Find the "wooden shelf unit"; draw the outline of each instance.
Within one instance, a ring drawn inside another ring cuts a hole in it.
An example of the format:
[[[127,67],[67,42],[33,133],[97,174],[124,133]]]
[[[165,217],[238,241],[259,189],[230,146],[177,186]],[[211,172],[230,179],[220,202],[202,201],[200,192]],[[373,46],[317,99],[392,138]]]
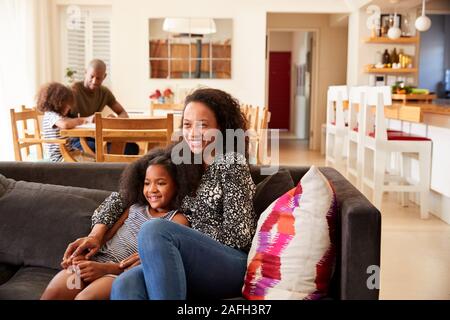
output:
[[[418,68],[397,68],[399,69],[393,68],[376,68],[369,65],[365,67],[365,71],[366,73],[379,74],[416,74],[418,70],[416,69]]]
[[[378,44],[376,43],[383,44],[417,44],[419,43],[419,39],[418,35],[413,37],[401,37],[397,39],[391,39],[387,37],[383,37],[367,38],[365,39],[365,43],[371,43]]]

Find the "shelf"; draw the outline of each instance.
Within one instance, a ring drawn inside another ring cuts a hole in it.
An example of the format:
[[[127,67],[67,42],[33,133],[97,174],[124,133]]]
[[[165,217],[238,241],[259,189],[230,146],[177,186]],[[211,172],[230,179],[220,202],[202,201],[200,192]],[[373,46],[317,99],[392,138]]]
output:
[[[365,68],[365,72],[368,73],[388,74],[406,74],[417,73],[417,68],[402,68],[398,69],[388,68],[376,68],[368,66]]]
[[[392,39],[385,37],[367,38],[365,39],[365,43],[381,44],[417,44],[419,43],[419,39],[416,35],[415,37],[403,37],[396,39]]]

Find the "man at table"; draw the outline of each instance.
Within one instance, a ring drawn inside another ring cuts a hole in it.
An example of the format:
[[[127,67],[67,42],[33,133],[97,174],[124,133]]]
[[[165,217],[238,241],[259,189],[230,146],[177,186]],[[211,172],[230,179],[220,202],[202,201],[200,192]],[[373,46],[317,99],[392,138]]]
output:
[[[101,60],[95,59],[90,62],[86,71],[84,81],[77,82],[72,85],[72,89],[75,99],[75,103],[73,108],[70,113],[71,117],[88,117],[102,111],[105,106],[107,106],[119,117],[124,118],[128,118],[128,114],[121,104],[116,99],[112,92],[102,84],[107,75],[106,70],[106,64]],[[134,154],[138,154],[139,150],[138,146],[133,143],[127,143],[125,149],[125,154],[133,155]],[[86,140],[90,148],[95,152],[95,140],[91,138],[87,138]],[[82,150],[79,140],[75,142],[75,147]]]

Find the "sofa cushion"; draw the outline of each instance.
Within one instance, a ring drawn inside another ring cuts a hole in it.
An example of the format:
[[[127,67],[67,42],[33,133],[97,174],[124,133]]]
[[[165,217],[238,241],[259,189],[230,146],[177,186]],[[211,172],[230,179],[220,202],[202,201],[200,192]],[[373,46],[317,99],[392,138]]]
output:
[[[58,272],[58,270],[36,267],[24,267],[19,270],[9,281],[2,285],[0,285],[0,300],[35,300],[39,299],[50,281]]]
[[[291,176],[287,169],[281,169],[274,174],[267,177],[263,180],[257,184],[256,189],[255,195],[253,201],[254,208],[257,219],[261,214],[270,204],[295,186]]]
[[[313,166],[302,178],[297,186],[280,197],[265,210],[258,221],[257,230],[248,257],[248,264],[243,291],[243,296],[248,299],[321,299],[328,295],[336,257],[336,226],[337,210],[335,193],[329,182],[317,168]]]
[[[7,264],[0,263],[0,285],[7,282],[10,278],[12,278],[17,271],[20,267]]]
[[[68,244],[75,239],[88,234],[90,230],[91,216],[93,212],[110,193],[106,191],[45,184],[8,179],[0,174],[0,190],[5,190],[0,198],[0,263],[58,269],[63,254]]]

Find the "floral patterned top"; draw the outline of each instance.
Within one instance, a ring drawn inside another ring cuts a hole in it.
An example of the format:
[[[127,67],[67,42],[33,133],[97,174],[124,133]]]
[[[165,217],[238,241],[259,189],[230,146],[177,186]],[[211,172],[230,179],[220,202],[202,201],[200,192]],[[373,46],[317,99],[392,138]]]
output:
[[[225,245],[246,251],[249,250],[256,228],[256,218],[253,207],[253,199],[255,192],[255,185],[251,177],[249,167],[244,156],[237,153],[228,153],[217,157],[206,169],[201,179],[195,196],[186,196],[183,200],[179,210],[184,213],[193,228],[207,235]],[[116,222],[125,209],[119,193],[113,192],[95,211],[92,218],[92,224],[104,224],[110,227]]]

